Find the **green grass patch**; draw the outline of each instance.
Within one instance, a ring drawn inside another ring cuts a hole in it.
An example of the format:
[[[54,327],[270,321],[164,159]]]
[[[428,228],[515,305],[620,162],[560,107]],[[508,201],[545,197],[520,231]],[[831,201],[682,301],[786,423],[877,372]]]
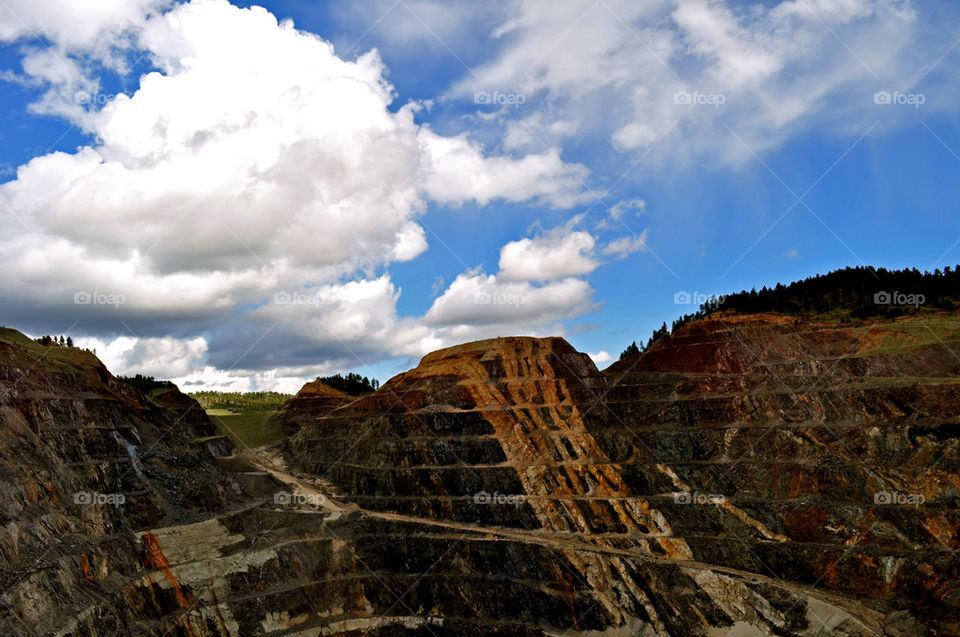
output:
[[[250,414],[242,414],[222,415],[212,414],[208,411],[211,420],[223,434],[229,437],[240,450],[250,447],[256,447],[271,443],[283,438],[282,434],[269,431],[264,425],[276,412],[272,411]]]
[[[205,410],[225,410],[232,414],[238,414],[253,415],[277,410],[290,399],[292,395],[276,392],[227,392],[200,391],[187,394],[198,401]]]
[[[879,324],[875,327],[888,332],[875,347],[858,352],[855,356],[864,357],[905,353],[917,348],[934,345],[947,346],[960,353],[960,314],[938,315],[932,314],[928,317],[919,317],[914,320]],[[869,328],[864,327],[864,333]]]
[[[0,342],[4,342],[29,347],[42,347],[34,341],[18,331],[11,328],[0,327]]]
[[[63,373],[83,373],[100,367],[100,363],[92,353],[75,347],[66,347],[53,344],[42,345],[11,328],[0,327],[0,345],[4,350],[3,365],[28,369],[40,372]]]

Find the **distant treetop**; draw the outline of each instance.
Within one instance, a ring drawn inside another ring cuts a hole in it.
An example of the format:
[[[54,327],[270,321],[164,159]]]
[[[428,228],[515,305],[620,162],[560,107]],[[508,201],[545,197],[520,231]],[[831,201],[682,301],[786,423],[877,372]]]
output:
[[[700,306],[701,311],[707,314],[723,310],[747,313],[770,311],[796,315],[829,313],[835,310],[848,310],[852,318],[866,318],[872,316],[896,316],[926,306],[950,309],[960,300],[960,265],[955,270],[948,267],[930,272],[922,272],[918,269],[890,270],[868,267],[838,269],[827,274],[814,276],[788,285],[779,284],[773,288],[764,287],[759,290],[743,291],[723,297],[720,303]]]
[[[55,346],[74,348],[72,337],[56,336],[45,335],[34,340],[41,345],[46,346],[57,345]]]
[[[787,285],[779,284],[772,288],[764,287],[713,298],[700,306],[697,312],[685,315],[674,321],[670,330],[666,331],[666,324],[656,331],[642,348],[634,342],[620,355],[620,359],[637,355],[655,342],[689,322],[719,312],[753,313],[772,312],[799,316],[819,315],[840,311],[840,321],[873,317],[893,317],[912,312],[920,311],[921,307],[952,309],[960,303],[960,264],[951,270],[950,266],[930,272],[922,272],[917,269],[890,270],[869,266],[848,268],[810,277]]]
[[[271,391],[237,392],[198,391],[187,394],[198,402],[205,410],[214,409],[220,409],[227,410],[236,414],[247,414],[260,413],[278,410],[292,395]]]
[[[148,393],[155,389],[161,388],[165,389],[176,388],[173,382],[166,380],[158,380],[151,376],[145,376],[137,373],[135,376],[116,376],[117,379],[127,384],[136,388],[144,393]]]
[[[379,388],[380,384],[377,379],[373,379],[351,372],[345,376],[338,373],[332,376],[318,377],[315,379],[335,389],[351,395],[358,395],[375,391]]]

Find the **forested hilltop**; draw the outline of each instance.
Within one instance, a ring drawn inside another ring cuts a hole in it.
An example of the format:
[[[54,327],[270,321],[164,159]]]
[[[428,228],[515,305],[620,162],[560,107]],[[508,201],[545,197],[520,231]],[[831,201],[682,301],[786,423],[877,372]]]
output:
[[[868,266],[842,269],[811,277],[785,285],[779,284],[772,288],[764,287],[712,298],[700,306],[697,312],[687,314],[675,320],[669,329],[665,323],[640,345],[634,342],[621,353],[620,359],[639,354],[658,340],[665,337],[686,323],[719,312],[753,313],[760,312],[775,312],[807,318],[828,315],[842,322],[873,317],[891,317],[933,309],[952,309],[960,304],[960,264],[954,268],[948,267],[930,272],[916,269],[890,270]]]
[[[375,391],[379,388],[380,382],[375,378],[372,379],[352,372],[345,375],[337,374],[331,376],[317,377],[316,380],[321,382],[332,388],[350,395],[356,396]]]
[[[227,410],[236,414],[252,414],[279,410],[293,395],[276,392],[225,392],[201,391],[188,394],[198,401],[205,410],[218,409]],[[337,374],[315,379],[333,388],[352,396],[373,392],[380,386],[379,381],[352,372],[345,375]]]

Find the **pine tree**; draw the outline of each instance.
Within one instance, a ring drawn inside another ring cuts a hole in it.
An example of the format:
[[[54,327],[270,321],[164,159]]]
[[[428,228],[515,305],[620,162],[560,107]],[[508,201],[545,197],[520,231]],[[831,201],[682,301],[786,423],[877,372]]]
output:
[[[960,306],[960,265],[943,267],[932,272],[922,272],[917,269],[891,270],[869,266],[842,269],[787,284],[778,284],[772,288],[764,286],[722,296],[722,300],[710,297],[693,313],[685,315],[673,322],[671,331],[666,331],[666,324],[653,332],[647,346],[677,331],[690,321],[709,317],[716,312],[748,313],[759,312],[776,312],[794,317],[797,326],[806,320],[820,320],[824,314],[840,310],[839,318],[847,323],[872,317],[892,317],[924,311],[921,307],[892,305],[875,302],[875,295],[880,292],[922,295],[928,308],[952,310]],[[633,348],[629,347],[620,358],[635,354]]]
[[[619,359],[622,360],[629,357],[638,355],[641,353],[635,341],[634,341],[621,353]]]

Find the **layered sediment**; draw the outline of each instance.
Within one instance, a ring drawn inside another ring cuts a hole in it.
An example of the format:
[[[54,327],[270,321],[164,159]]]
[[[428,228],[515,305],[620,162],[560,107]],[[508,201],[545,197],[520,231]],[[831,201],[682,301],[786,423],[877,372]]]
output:
[[[0,544],[4,579],[0,625],[9,634],[360,635],[552,635],[584,633],[615,635],[947,635],[960,633],[958,576],[960,384],[960,326],[954,314],[930,314],[875,323],[824,323],[773,315],[720,316],[690,323],[641,354],[602,371],[561,338],[502,338],[437,351],[372,394],[355,399],[309,383],[273,423],[290,436],[282,444],[238,453],[177,395],[147,397],[118,384],[92,357],[75,367],[47,368],[35,348],[21,342],[0,341],[0,401],[5,525]],[[71,506],[72,492],[129,493],[124,505]]]
[[[285,435],[289,435],[298,431],[302,422],[319,418],[353,400],[350,396],[325,384],[319,380],[315,380],[304,385],[294,397],[287,401],[275,415],[271,417],[266,426],[272,431]]]

